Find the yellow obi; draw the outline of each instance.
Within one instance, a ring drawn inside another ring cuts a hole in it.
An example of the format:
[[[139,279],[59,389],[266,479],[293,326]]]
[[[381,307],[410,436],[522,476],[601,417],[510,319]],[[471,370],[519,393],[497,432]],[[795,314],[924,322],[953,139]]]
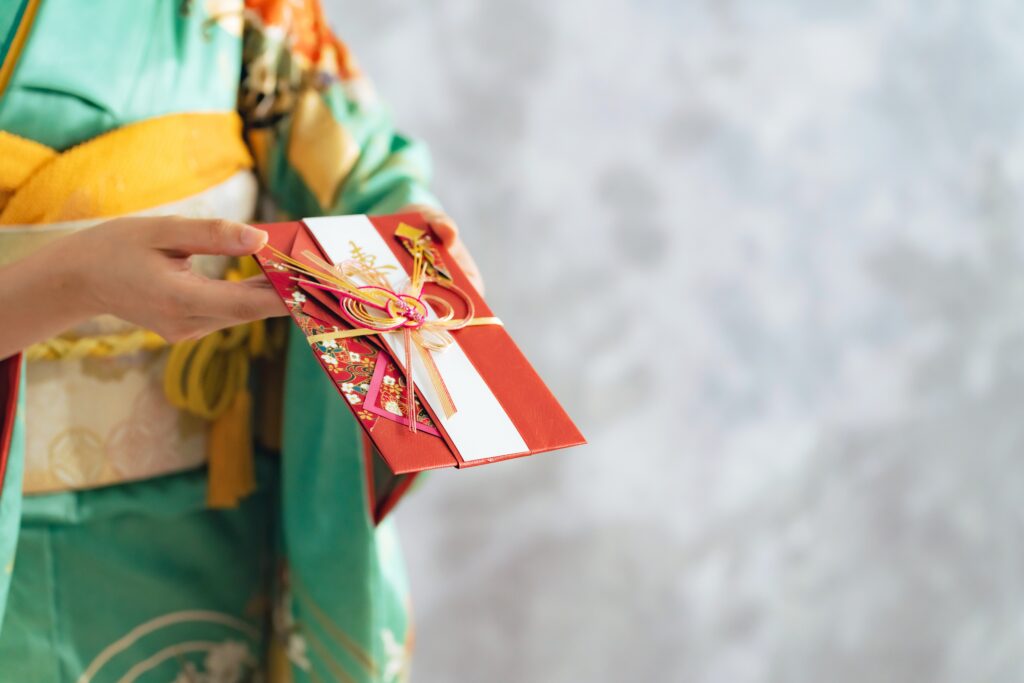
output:
[[[60,153],[31,141],[0,131],[0,265],[17,260],[50,240],[116,216],[177,214],[192,217],[216,217],[248,222],[254,218],[258,192],[250,155],[242,139],[241,120],[233,113],[169,115],[126,126]],[[169,348],[157,336],[110,316],[100,316],[49,342],[29,348],[26,378],[26,450],[24,489],[29,494],[96,487],[183,471],[201,465],[207,458],[210,415],[198,416],[171,404],[165,390],[165,368],[171,356],[182,350]],[[230,259],[215,257],[195,258],[196,268],[209,277],[223,277]]]

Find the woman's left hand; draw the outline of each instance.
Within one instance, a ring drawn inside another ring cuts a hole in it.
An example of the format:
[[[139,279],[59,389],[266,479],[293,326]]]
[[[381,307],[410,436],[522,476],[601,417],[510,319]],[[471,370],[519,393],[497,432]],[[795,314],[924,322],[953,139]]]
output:
[[[415,212],[420,214],[429,224],[451,256],[457,263],[480,294],[484,294],[484,283],[478,267],[468,249],[460,238],[457,224],[445,213],[439,209],[425,205],[416,204],[405,207],[401,212]]]

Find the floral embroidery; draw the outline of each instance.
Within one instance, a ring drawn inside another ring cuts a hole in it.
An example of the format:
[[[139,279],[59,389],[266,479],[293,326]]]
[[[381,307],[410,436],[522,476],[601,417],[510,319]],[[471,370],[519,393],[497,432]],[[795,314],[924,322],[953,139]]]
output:
[[[322,90],[339,82],[351,96],[359,97],[364,105],[372,102],[374,97],[372,88],[363,76],[347,47],[330,32],[320,4],[312,0],[246,0],[246,23],[243,41],[243,71],[240,84],[239,107],[248,125],[256,127],[269,126],[292,112],[301,93],[308,89]]]
[[[239,641],[229,640],[215,646],[209,650],[200,669],[192,662],[186,662],[173,683],[241,683],[253,680],[257,673],[257,661],[247,645]]]
[[[398,641],[391,629],[385,627],[381,632],[385,657],[385,665],[383,673],[383,680],[387,683],[394,681],[405,681],[408,675],[409,651],[405,644]]]
[[[312,667],[308,654],[307,642],[300,632],[299,627],[293,616],[292,605],[292,598],[290,590],[284,588],[281,592],[272,616],[274,631],[274,637],[284,644],[284,649],[288,660],[304,671],[310,671]]]
[[[243,19],[243,5],[242,0],[206,0],[205,5],[206,12],[212,22],[217,24],[224,30],[232,35],[242,36],[244,24]]]

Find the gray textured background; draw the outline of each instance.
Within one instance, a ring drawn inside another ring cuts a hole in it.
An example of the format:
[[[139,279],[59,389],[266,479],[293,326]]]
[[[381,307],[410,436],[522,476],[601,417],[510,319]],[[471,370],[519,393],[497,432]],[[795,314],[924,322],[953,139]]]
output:
[[[1024,5],[1015,1],[604,1],[410,2],[340,0],[329,5],[335,26],[353,47],[406,128],[431,143],[437,162],[437,188],[483,266],[494,306],[593,443],[588,448],[466,471],[437,473],[400,511],[418,613],[419,643],[414,679],[422,683],[504,683],[820,681],[862,683],[1024,681],[1024,428],[1019,417],[1024,385],[1024,246],[1020,230],[1024,175]]]

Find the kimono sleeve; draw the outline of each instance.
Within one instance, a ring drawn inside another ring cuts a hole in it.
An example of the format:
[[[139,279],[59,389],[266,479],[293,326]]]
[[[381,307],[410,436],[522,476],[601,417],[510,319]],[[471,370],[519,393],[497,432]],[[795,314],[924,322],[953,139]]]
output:
[[[389,109],[376,98],[372,87],[345,46],[328,29],[319,3],[314,0],[288,4],[286,13],[278,1],[250,2],[244,38],[243,67],[239,104],[262,183],[278,209],[287,217],[361,213],[374,214],[394,212],[411,204],[439,205],[428,189],[431,163],[425,145],[396,131]]]

